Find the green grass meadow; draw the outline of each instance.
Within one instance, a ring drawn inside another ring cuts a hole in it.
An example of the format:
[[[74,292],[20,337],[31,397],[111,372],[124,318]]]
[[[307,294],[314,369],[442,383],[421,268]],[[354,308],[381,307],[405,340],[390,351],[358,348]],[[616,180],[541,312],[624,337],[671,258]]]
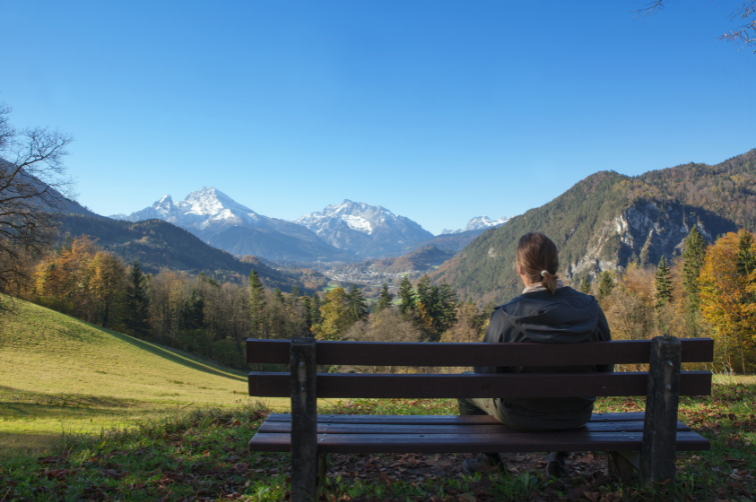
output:
[[[141,422],[160,419],[193,408],[225,408],[256,404],[258,400],[248,396],[246,374],[173,349],[135,339],[23,301],[13,300],[13,313],[3,315],[0,327],[0,454],[25,449],[42,450],[63,434],[98,434],[104,429],[121,429]],[[264,406],[275,408],[289,405],[286,400],[267,399],[262,402]]]
[[[0,502],[20,500],[49,501],[111,500],[144,501],[214,501],[218,500],[271,501],[286,500],[289,494],[290,455],[249,452],[246,445],[268,414],[288,407],[288,400],[260,400],[247,396],[246,375],[192,356],[94,326],[38,306],[16,300],[14,313],[4,316],[0,328]],[[607,477],[603,452],[574,452],[568,476],[558,481],[543,473],[544,453],[507,454],[507,472],[489,477],[463,475],[460,468],[466,454],[422,455],[331,455],[325,485],[321,487],[319,501],[467,502],[587,500],[593,502],[642,501],[753,501],[756,487],[756,378],[716,375],[712,396],[680,399],[680,419],[712,442],[711,452],[679,452],[677,481],[645,487],[639,480],[624,483]],[[457,414],[455,400],[351,400],[319,403],[325,413],[370,414]],[[596,412],[643,411],[644,398],[610,398],[597,400]]]

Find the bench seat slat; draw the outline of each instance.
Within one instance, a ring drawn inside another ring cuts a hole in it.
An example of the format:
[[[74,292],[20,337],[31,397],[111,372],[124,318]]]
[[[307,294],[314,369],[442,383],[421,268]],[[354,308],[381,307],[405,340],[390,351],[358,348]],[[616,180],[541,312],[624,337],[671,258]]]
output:
[[[570,432],[546,432],[507,434],[352,434],[318,434],[317,439],[318,451],[322,453],[475,453],[491,451],[509,452],[556,451],[574,451],[587,450],[610,451],[640,451],[643,433],[639,432],[632,433],[572,431]],[[257,433],[250,442],[251,451],[272,452],[290,452],[290,434],[282,433]],[[693,431],[682,431],[677,433],[676,451],[698,451],[711,449],[709,441]]]
[[[520,432],[503,424],[491,424],[481,425],[477,424],[455,425],[415,425],[393,424],[343,424],[326,422],[317,424],[317,433],[322,434],[512,434]],[[640,421],[627,421],[623,422],[589,422],[584,429],[589,432],[638,432],[643,431],[644,423]],[[258,433],[291,433],[291,422],[267,421],[258,429]],[[679,420],[677,426],[677,431],[686,431],[691,430]]]
[[[465,416],[453,415],[363,415],[326,414],[317,416],[317,422],[356,424],[410,424],[445,425],[468,424],[501,424],[494,417],[487,415],[469,415]],[[645,412],[627,412],[625,413],[594,413],[591,418],[591,422],[622,421],[644,421]],[[291,422],[291,414],[285,413],[269,415],[266,422],[280,421],[285,422]]]
[[[515,344],[367,342],[317,341],[317,364],[332,365],[398,366],[437,366],[454,367],[477,366],[560,366],[568,359],[571,365],[620,364],[643,364],[649,361],[651,340],[596,342],[564,344],[519,343]],[[247,362],[288,364],[290,340],[267,340],[247,339]],[[706,338],[696,339],[682,339],[682,362],[710,362],[713,357],[713,340]]]
[[[628,372],[603,374],[589,373],[535,374],[479,374],[467,375],[445,374],[333,374],[323,373],[317,375],[317,397],[322,398],[488,398],[492,397],[511,398],[537,398],[615,396],[637,396],[646,395],[648,374],[644,372]],[[249,377],[249,395],[261,397],[290,397],[290,375],[286,373],[250,372]],[[682,372],[680,379],[680,395],[709,395],[711,391],[711,373],[707,371]]]

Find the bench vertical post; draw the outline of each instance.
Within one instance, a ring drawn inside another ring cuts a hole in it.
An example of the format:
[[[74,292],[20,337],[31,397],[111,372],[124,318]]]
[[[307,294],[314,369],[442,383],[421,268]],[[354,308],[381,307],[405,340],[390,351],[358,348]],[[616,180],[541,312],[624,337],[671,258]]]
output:
[[[292,463],[291,486],[291,502],[311,502],[316,500],[316,486],[318,466],[317,443],[316,363],[316,343],[313,337],[292,338],[290,351],[291,391],[291,408],[292,418],[291,441]]]
[[[649,369],[648,388],[642,446],[641,471],[644,482],[649,483],[669,479],[674,479],[676,471],[676,440],[682,346],[678,338],[665,336],[652,339]]]

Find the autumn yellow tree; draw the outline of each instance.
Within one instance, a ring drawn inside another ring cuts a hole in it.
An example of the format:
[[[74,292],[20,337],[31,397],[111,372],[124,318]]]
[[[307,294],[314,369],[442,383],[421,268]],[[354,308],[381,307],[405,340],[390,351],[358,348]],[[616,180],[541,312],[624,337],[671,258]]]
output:
[[[318,339],[325,340],[339,340],[341,336],[351,324],[352,318],[349,311],[346,292],[343,288],[337,287],[326,294],[326,301],[320,308],[322,322],[312,327],[312,331]]]
[[[756,336],[756,268],[754,262],[756,247],[752,234],[746,230],[742,230],[738,233],[727,233],[707,249],[703,266],[698,281],[700,292],[700,305],[702,316],[713,325],[719,344],[720,361],[727,370],[735,369],[732,360],[734,356],[739,366],[740,372],[745,373],[749,364],[753,359],[753,347]]]

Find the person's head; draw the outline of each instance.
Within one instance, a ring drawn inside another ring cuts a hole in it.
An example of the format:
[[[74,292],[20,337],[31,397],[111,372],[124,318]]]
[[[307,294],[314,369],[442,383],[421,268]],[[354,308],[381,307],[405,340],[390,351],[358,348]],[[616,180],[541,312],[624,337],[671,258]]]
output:
[[[520,238],[517,249],[515,266],[518,273],[527,284],[542,283],[552,294],[556,291],[558,278],[557,273],[559,267],[557,247],[550,239],[540,232],[533,232],[524,235]]]

